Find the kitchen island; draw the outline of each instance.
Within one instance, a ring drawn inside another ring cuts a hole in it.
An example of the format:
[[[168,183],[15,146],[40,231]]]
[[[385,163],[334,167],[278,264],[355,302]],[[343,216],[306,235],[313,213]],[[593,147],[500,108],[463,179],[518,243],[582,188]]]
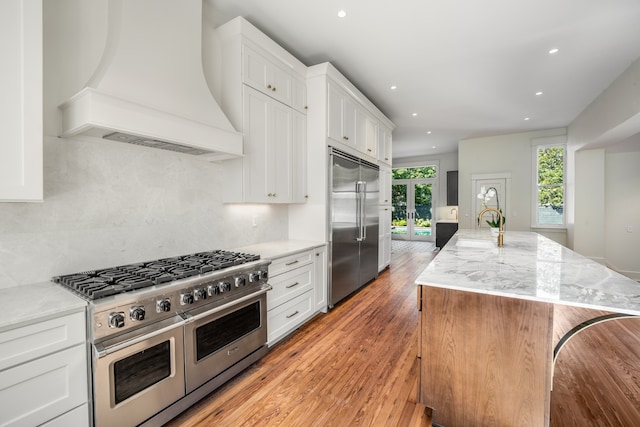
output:
[[[433,409],[433,422],[445,426],[548,426],[554,357],[553,339],[554,305],[569,305],[613,312],[618,316],[640,315],[640,284],[578,254],[536,233],[507,231],[504,236],[504,247],[498,247],[488,231],[460,230],[417,278],[420,315],[420,371],[419,402]],[[593,323],[605,320],[598,318],[568,333],[566,339]],[[560,350],[563,339],[555,349]]]

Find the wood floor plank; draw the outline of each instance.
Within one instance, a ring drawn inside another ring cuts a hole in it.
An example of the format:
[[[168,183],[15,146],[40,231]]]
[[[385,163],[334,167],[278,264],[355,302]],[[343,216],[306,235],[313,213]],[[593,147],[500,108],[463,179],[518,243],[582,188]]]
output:
[[[629,318],[610,321],[592,326],[577,334],[567,342],[559,355],[556,363],[552,396],[551,427],[577,426],[630,427],[640,425],[640,318]],[[609,313],[575,307],[557,306],[554,313],[557,329],[554,333],[557,339],[574,326],[586,320]]]

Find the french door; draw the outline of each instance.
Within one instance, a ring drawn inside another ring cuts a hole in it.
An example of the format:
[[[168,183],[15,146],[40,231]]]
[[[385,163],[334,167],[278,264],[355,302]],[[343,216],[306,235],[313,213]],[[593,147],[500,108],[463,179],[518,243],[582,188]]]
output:
[[[398,179],[392,181],[392,239],[427,241],[434,241],[435,231],[435,223],[433,223],[434,190],[436,179],[419,178],[421,179]]]

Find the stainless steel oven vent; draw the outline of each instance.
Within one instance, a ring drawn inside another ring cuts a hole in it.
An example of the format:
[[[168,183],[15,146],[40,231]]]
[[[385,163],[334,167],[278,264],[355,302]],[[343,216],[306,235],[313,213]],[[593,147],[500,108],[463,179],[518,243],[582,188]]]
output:
[[[104,139],[127,143],[149,147],[178,152],[186,154],[195,155],[211,154],[216,153],[213,151],[185,146],[171,142],[141,137],[120,132],[114,132],[103,136]]]

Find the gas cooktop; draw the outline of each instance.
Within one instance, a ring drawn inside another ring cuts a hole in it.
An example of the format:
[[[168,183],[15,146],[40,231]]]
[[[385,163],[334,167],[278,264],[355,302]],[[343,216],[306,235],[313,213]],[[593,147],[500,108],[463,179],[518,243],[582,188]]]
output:
[[[261,259],[259,255],[248,254],[221,250],[210,251],[109,268],[54,277],[52,280],[88,300],[93,300],[179,280]]]

